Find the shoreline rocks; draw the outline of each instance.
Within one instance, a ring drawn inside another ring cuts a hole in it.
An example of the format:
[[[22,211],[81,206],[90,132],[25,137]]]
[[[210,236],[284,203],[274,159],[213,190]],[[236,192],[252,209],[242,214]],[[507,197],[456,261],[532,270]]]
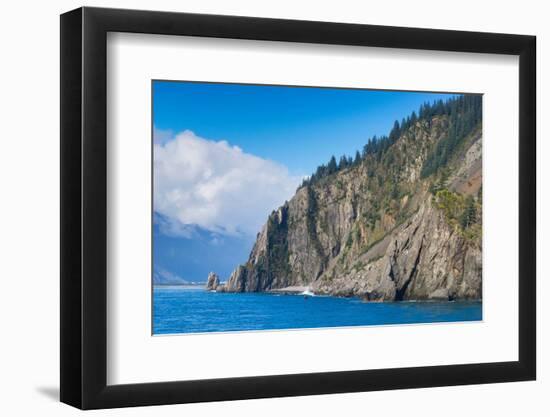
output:
[[[220,284],[219,276],[215,273],[214,272],[210,272],[208,276],[206,286],[205,285],[206,290],[211,291],[216,291]]]

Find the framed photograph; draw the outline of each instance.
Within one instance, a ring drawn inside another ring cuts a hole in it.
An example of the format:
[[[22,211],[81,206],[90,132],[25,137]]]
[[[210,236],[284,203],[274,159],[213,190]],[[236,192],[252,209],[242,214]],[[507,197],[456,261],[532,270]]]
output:
[[[181,403],[533,380],[536,374],[535,38],[530,36],[241,17],[93,8],[81,8],[61,15],[61,401],[83,409]]]

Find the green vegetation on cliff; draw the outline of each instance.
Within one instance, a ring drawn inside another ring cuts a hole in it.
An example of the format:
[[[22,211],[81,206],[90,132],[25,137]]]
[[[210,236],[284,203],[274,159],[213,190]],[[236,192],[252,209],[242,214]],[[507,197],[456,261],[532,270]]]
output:
[[[367,140],[361,153],[357,150],[354,157],[342,155],[338,164],[334,155],[328,163],[319,165],[314,173],[308,178],[303,180],[302,186],[312,185],[324,178],[347,168],[356,166],[372,155],[377,162],[386,156],[386,166],[395,162],[393,153],[386,155],[388,149],[405,133],[419,122],[426,122],[429,129],[434,118],[445,116],[448,120],[448,127],[445,135],[437,144],[427,157],[422,168],[422,177],[426,177],[434,173],[448,162],[453,153],[467,135],[477,126],[481,123],[482,115],[482,95],[462,95],[443,102],[442,100],[432,103],[424,103],[419,110],[419,116],[413,111],[411,115],[400,122],[396,120],[389,134],[381,137],[373,136]]]
[[[422,170],[422,177],[427,177],[446,165],[456,149],[470,132],[481,123],[482,115],[482,101],[481,96],[473,95],[461,96],[461,99],[451,100],[445,103],[445,113],[449,119],[449,125],[445,136],[441,139],[430,153],[424,163]]]

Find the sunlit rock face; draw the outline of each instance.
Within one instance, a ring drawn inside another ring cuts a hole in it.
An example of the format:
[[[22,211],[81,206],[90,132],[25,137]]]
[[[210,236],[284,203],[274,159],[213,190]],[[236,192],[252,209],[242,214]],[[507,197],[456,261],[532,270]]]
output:
[[[220,284],[219,278],[217,274],[213,272],[210,272],[208,276],[206,286],[206,290],[213,291],[215,291]]]

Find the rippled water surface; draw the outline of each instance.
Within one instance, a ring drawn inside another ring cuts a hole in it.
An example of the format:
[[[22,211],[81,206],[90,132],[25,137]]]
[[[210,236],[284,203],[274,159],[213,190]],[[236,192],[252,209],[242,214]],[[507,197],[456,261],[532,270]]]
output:
[[[418,302],[366,303],[356,298],[249,293],[239,294],[209,292],[199,287],[153,287],[153,334],[166,334],[288,329],[399,324],[447,322],[460,321],[477,321],[482,319],[482,302]]]

